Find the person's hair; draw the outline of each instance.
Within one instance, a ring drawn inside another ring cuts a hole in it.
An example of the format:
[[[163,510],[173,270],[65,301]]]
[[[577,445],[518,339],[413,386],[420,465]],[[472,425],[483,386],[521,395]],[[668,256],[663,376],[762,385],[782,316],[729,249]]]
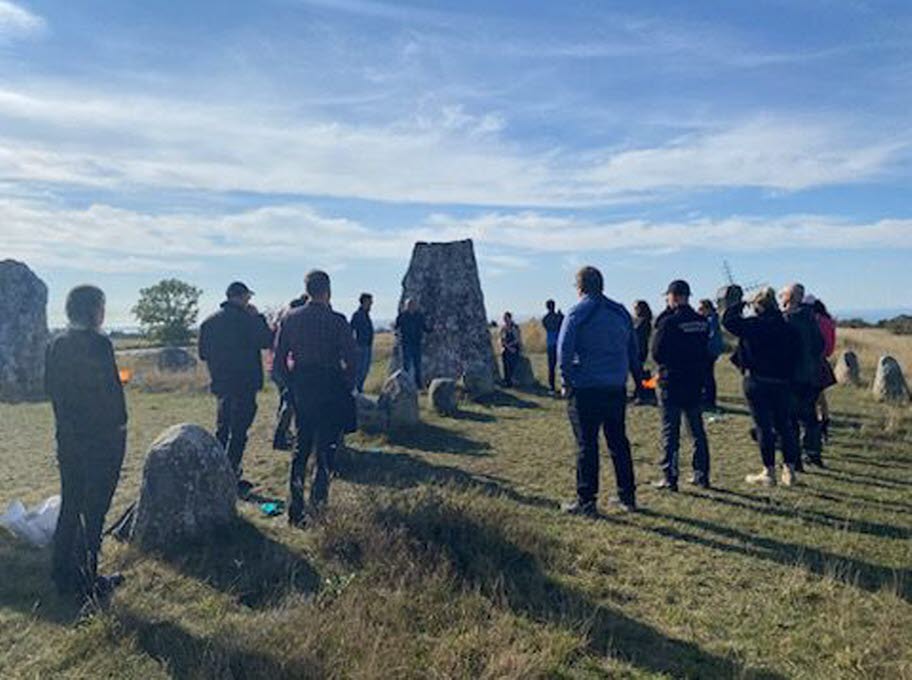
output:
[[[805,286],[799,283],[792,283],[787,288],[791,305],[792,304],[801,304],[805,296]]]
[[[776,294],[775,289],[768,287],[757,292],[751,300],[751,303],[755,309],[761,312],[770,310],[771,309],[778,309]]]
[[[373,300],[373,296],[369,293],[363,292],[359,297],[359,304],[363,304],[368,301],[372,301]]]
[[[67,296],[65,308],[67,317],[72,324],[91,328],[97,325],[99,312],[105,305],[105,294],[100,288],[90,285],[81,285],[72,289]]]
[[[832,318],[826,306],[821,300],[817,299],[813,305],[813,309],[815,313],[823,316],[827,318]]]
[[[591,266],[585,266],[579,270],[576,276],[576,283],[579,290],[585,294],[600,294],[603,292],[604,282],[601,272],[596,268]]]
[[[509,311],[505,311],[503,317],[504,315],[504,318],[512,320],[513,318],[513,316],[511,312]]]
[[[311,270],[305,277],[304,281],[307,294],[312,298],[324,295],[330,293],[330,277],[326,272],[319,270]]]
[[[637,300],[634,304],[634,313],[636,318],[641,319],[645,319],[651,321],[653,317],[652,311],[647,301],[643,300]]]
[[[553,310],[556,306],[556,302],[552,299],[550,299],[546,301],[546,308],[549,310]]]
[[[711,311],[715,311],[715,307],[713,303],[710,299],[702,299],[699,304],[700,308],[704,308]]]

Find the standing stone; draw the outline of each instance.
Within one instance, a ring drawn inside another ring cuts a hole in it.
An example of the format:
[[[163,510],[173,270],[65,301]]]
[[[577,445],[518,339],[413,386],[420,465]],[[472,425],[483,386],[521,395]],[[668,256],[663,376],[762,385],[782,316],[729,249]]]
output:
[[[838,384],[858,386],[860,383],[860,365],[856,354],[852,350],[848,350],[841,353],[837,359],[834,371]]]
[[[446,416],[451,416],[456,414],[458,410],[457,383],[454,379],[446,378],[437,378],[431,381],[428,393],[428,399],[432,407],[438,414]]]
[[[410,298],[415,300],[433,331],[424,336],[422,363],[422,377],[426,384],[435,378],[461,376],[468,365],[478,364],[495,379],[497,372],[472,240],[455,242],[435,243],[416,242],[408,270],[404,278],[401,303]],[[401,352],[398,336],[390,367],[391,374],[401,367]]]
[[[537,383],[532,367],[530,359],[525,355],[521,355],[517,358],[513,376],[513,383],[516,387],[525,388],[534,387]]]
[[[47,308],[48,288],[25,264],[12,260],[2,260],[0,264],[0,401],[11,402],[43,398],[43,382],[46,347],[49,339],[47,323]]]
[[[158,351],[156,359],[159,370],[167,372],[184,372],[193,370],[197,364],[197,360],[190,352],[183,348],[177,347],[165,347]]]
[[[905,402],[910,401],[910,392],[899,363],[892,356],[882,356],[879,361],[873,387],[873,392],[878,401]]]
[[[461,377],[463,387],[471,399],[477,400],[496,392],[496,384],[494,376],[488,369],[488,367],[482,364],[474,363],[467,366]]]
[[[414,426],[419,423],[418,391],[410,374],[402,370],[398,370],[385,381],[380,394],[379,407],[387,413],[389,429]]]
[[[389,422],[388,412],[380,406],[378,399],[364,394],[356,394],[355,398],[358,428],[363,431],[369,433],[380,433],[385,432],[388,428]]]
[[[180,424],[167,429],[153,442],[145,462],[139,501],[137,506],[131,540],[146,550],[170,551],[181,544],[206,540],[216,531],[229,525],[236,516],[237,479],[222,447],[214,437],[201,427],[189,424]]]

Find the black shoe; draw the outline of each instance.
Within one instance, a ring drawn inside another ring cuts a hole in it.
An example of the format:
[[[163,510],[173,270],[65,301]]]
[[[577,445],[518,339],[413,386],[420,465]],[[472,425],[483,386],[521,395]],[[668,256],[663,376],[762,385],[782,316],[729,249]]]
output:
[[[704,476],[699,474],[695,474],[688,480],[690,484],[699,487],[708,491],[711,487],[709,480]]]
[[[237,494],[240,499],[245,499],[250,493],[254,489],[254,484],[246,480],[239,479],[237,486]]]
[[[115,573],[108,575],[99,575],[96,579],[93,591],[93,595],[100,599],[105,599],[110,597],[114,591],[125,583],[125,577],[119,573]]]
[[[676,480],[674,481],[668,479],[664,479],[652,483],[652,487],[657,490],[664,491],[674,492],[678,492],[678,485]]]
[[[293,446],[291,442],[286,439],[275,439],[273,442],[272,447],[274,450],[281,451],[288,451],[292,450]]]
[[[608,503],[613,507],[624,512],[636,512],[637,508],[635,501],[631,499],[623,499],[621,497],[609,499]]]
[[[598,511],[595,501],[582,502],[577,500],[570,503],[564,504],[562,507],[562,511],[566,514],[594,518],[598,517]]]
[[[299,516],[288,515],[288,523],[289,527],[293,528],[302,529],[306,528],[306,519],[303,515]]]
[[[825,466],[821,456],[819,455],[807,455],[804,460],[808,464],[822,469],[826,467]]]

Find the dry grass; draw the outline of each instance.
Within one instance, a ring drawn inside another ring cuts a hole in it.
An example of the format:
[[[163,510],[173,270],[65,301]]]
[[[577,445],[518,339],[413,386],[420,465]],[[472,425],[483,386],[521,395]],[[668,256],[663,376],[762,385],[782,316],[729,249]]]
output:
[[[840,328],[837,332],[838,345],[839,349],[851,349],[857,353],[864,373],[863,378],[870,383],[879,358],[885,354],[893,356],[903,368],[905,374],[909,376],[912,369],[912,339],[908,336],[895,335],[886,330],[880,329],[856,329]]]

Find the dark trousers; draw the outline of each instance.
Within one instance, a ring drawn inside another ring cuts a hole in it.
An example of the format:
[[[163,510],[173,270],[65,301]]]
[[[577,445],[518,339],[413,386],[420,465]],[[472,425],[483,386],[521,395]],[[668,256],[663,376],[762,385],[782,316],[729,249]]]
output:
[[[328,501],[330,475],[334,454],[342,432],[342,427],[337,404],[314,398],[314,395],[297,390],[295,394],[295,403],[301,407],[296,410],[297,441],[290,472],[290,489],[289,518],[293,521],[299,521],[303,516],[305,504],[304,499],[304,480],[307,463],[312,452],[316,453],[313,481],[310,492],[310,501],[313,506],[322,506]]]
[[[679,474],[679,460],[681,420],[685,420],[694,445],[692,462],[695,478],[708,483],[710,478],[710,455],[707,435],[704,428],[702,416],[702,407],[698,400],[683,402],[670,397],[667,392],[660,390],[660,400],[662,425],[663,456],[660,462],[660,466],[667,480],[676,484]]]
[[[800,440],[802,448],[811,459],[817,459],[821,458],[822,442],[821,426],[817,416],[816,405],[820,395],[820,389],[812,385],[793,385],[792,390],[792,407],[791,420],[793,435],[796,440]],[[800,435],[803,428],[803,437]]]
[[[557,345],[548,344],[547,349],[548,381],[549,387],[552,392],[556,391],[556,376],[557,354]]]
[[[59,591],[66,594],[91,595],[96,580],[98,557],[101,545],[103,524],[119,479],[125,448],[125,430],[117,430],[112,432],[87,436],[58,436],[58,461],[61,480],[61,508],[54,539],[52,563],[52,575]]]
[[[242,474],[242,460],[248,437],[248,431],[254,420],[257,411],[256,392],[251,391],[233,394],[217,395],[218,402],[216,436],[217,440],[221,443],[239,479]]]
[[[716,359],[714,358],[707,365],[702,397],[704,406],[713,409],[717,408],[717,384],[715,374],[715,369]]]
[[[411,374],[415,383],[419,390],[423,388],[421,369],[422,352],[420,343],[415,343],[403,342],[401,346],[402,358],[402,368]]]
[[[786,382],[766,381],[747,376],[744,380],[744,391],[756,426],[762,461],[765,467],[773,467],[775,463],[775,456],[777,437],[781,443],[784,462],[788,465],[796,465],[798,461],[798,441],[792,425],[790,412],[791,394],[789,386]]]
[[[280,387],[280,397],[276,415],[276,427],[273,442],[274,447],[281,448],[287,445],[289,441],[291,424],[294,417],[294,410],[293,395],[290,389]]]
[[[626,404],[626,387],[611,388],[585,388],[573,391],[568,401],[568,415],[578,447],[577,466],[577,496],[581,503],[595,502],[599,489],[599,433],[603,432],[613,460],[619,499],[632,505],[635,501],[635,483],[630,445],[625,428]]]
[[[502,360],[504,376],[504,382],[506,386],[512,386],[515,369],[519,355],[519,353],[506,350],[502,350]]]
[[[364,385],[370,371],[372,360],[372,345],[359,345],[357,348],[358,355],[357,360],[357,365],[355,385],[356,389],[359,393],[363,393],[364,389]]]

